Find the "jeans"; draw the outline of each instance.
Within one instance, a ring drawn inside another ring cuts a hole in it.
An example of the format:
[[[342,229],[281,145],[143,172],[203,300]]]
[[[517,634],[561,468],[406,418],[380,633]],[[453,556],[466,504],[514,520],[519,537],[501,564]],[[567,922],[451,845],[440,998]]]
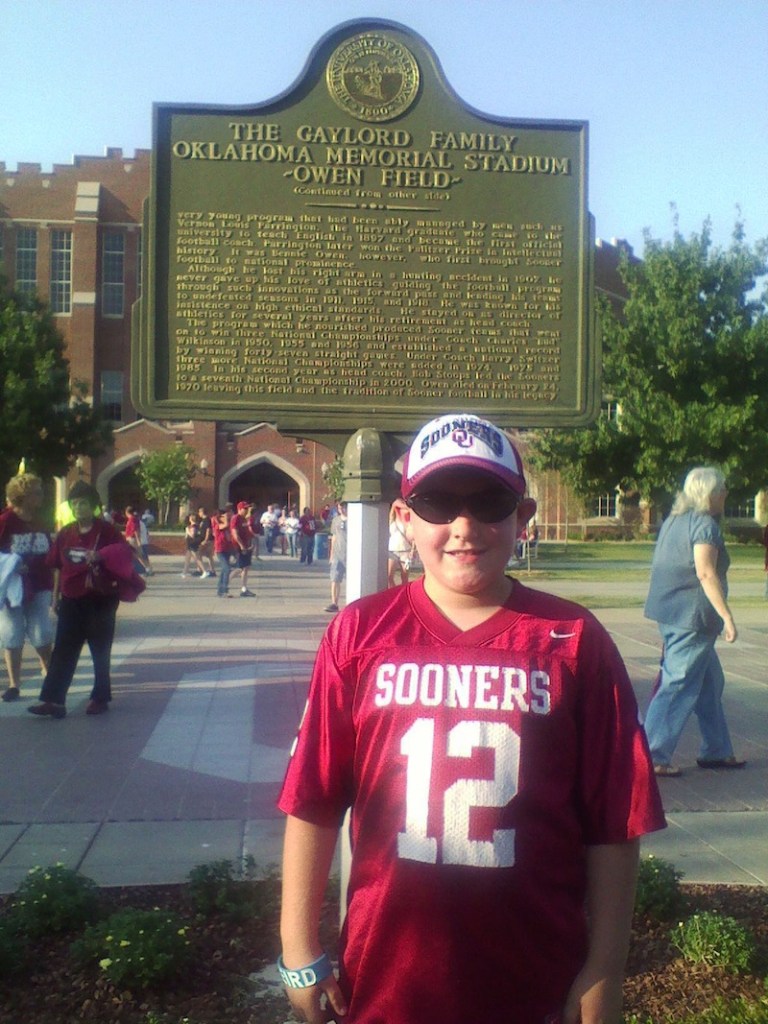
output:
[[[289,548],[289,553],[290,557],[295,557],[296,553],[296,534],[286,534],[287,539]]]
[[[300,562],[310,565],[313,563],[314,547],[314,535],[309,536],[301,533],[299,538],[300,556]]]
[[[217,595],[221,596],[228,593],[229,587],[230,575],[232,566],[229,553],[218,552],[217,555],[219,566],[219,571],[217,581]]]
[[[58,618],[55,642],[48,671],[41,690],[40,701],[64,704],[83,646],[87,642],[92,657],[94,670],[94,682],[90,697],[94,700],[108,702],[111,698],[110,660],[115,628],[116,614],[119,602],[116,597],[100,597],[84,596],[77,599],[62,597]]]
[[[265,546],[267,553],[272,554],[273,552],[276,530],[275,526],[265,526],[264,528]]]
[[[700,759],[717,760],[733,756],[733,749],[722,706],[724,676],[720,662],[715,650],[715,636],[672,628],[659,623],[664,649],[661,670],[661,683],[649,706],[645,720],[645,728],[654,764],[669,764],[685,725],[691,713],[695,712],[701,734]]]

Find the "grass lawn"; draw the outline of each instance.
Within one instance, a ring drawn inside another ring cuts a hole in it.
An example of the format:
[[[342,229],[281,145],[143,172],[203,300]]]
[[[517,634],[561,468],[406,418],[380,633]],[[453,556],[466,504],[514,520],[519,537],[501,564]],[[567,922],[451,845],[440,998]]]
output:
[[[513,567],[512,573],[524,582],[572,581],[585,585],[582,592],[568,591],[568,598],[595,610],[602,608],[642,608],[646,598],[654,547],[653,541],[621,542],[614,541],[596,542],[568,541],[540,543],[537,558],[531,560],[529,572],[526,561]],[[729,602],[734,609],[765,607],[766,599],[764,595],[766,576],[764,569],[764,550],[762,545],[730,543],[727,548],[732,562],[729,571]],[[629,584],[628,588],[616,587],[607,591],[590,589],[590,584]]]
[[[539,545],[537,558],[531,560],[531,575],[544,579],[573,579],[592,581],[618,582],[639,579],[649,574],[655,544],[650,541],[620,542],[615,541],[593,542],[570,541],[566,544],[562,542],[547,542]],[[734,544],[727,545],[731,563],[730,574],[737,574],[740,581],[760,582],[764,579],[764,548],[758,544]],[[517,566],[517,572],[527,573],[527,563]]]

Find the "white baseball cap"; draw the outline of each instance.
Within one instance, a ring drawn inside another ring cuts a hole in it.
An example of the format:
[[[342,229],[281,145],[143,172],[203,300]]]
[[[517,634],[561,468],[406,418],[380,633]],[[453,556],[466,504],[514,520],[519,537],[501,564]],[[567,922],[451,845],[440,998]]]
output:
[[[466,413],[451,413],[433,419],[420,430],[405,457],[404,461],[401,490],[402,498],[407,498],[423,485],[424,481],[438,471],[450,468],[469,468],[487,474],[519,495],[524,495],[526,487],[522,464],[519,454],[505,433],[487,420]]]

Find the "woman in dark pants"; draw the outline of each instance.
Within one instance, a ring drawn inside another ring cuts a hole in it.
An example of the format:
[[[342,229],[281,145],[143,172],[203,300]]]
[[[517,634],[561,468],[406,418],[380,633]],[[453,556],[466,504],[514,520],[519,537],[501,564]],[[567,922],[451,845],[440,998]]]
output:
[[[116,593],[101,593],[89,586],[89,567],[100,562],[99,550],[111,545],[126,543],[117,529],[94,514],[99,504],[99,495],[91,485],[79,481],[71,489],[69,500],[75,520],[57,534],[48,557],[50,566],[56,570],[54,605],[59,594],[57,631],[50,664],[40,695],[40,702],[27,710],[34,715],[60,719],[66,716],[65,703],[83,645],[87,643],[93,660],[94,682],[86,712],[90,716],[108,711],[111,698],[110,661],[119,598]]]

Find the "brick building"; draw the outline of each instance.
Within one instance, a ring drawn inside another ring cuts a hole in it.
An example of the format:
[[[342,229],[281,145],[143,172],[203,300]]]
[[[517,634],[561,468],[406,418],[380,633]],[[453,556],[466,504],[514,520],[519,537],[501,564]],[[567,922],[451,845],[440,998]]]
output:
[[[142,207],[150,186],[150,150],[138,150],[133,157],[125,157],[120,149],[107,149],[104,157],[76,157],[72,164],[54,165],[52,172],[43,172],[38,164],[22,163],[12,172],[0,162],[0,262],[17,290],[37,291],[50,305],[65,340],[73,378],[85,381],[93,400],[103,406],[114,423],[114,446],[100,458],[81,460],[71,476],[80,475],[96,484],[107,507],[118,507],[142,501],[134,470],[143,452],[182,442],[194,449],[197,466],[193,502],[211,507],[248,497],[264,507],[269,501],[320,508],[326,497],[322,466],[333,461],[334,451],[314,441],[281,436],[270,424],[197,421],[159,422],[142,419],[130,402],[131,308],[140,290]],[[569,525],[582,519],[584,510],[563,487],[556,475],[547,474],[545,479],[530,482],[540,505],[539,521],[548,537],[560,537]],[[622,250],[632,252],[626,243],[614,241],[596,247],[596,284],[614,301],[621,301],[623,289],[617,268]],[[609,498],[596,501],[596,515],[616,516]],[[60,481],[59,498],[65,497],[67,481]]]
[[[150,150],[138,150],[131,159],[119,149],[108,149],[104,157],[76,157],[71,165],[55,165],[50,173],[42,172],[38,164],[22,163],[12,173],[0,162],[0,262],[17,290],[37,292],[50,305],[65,341],[73,379],[84,380],[94,401],[102,404],[114,424],[114,447],[96,460],[83,459],[74,472],[93,482],[110,508],[141,500],[134,469],[143,453],[180,442],[195,450],[198,469],[193,500],[210,508],[247,497],[264,506],[271,501],[320,508],[327,494],[321,467],[333,461],[334,451],[313,441],[282,437],[270,424],[195,421],[158,423],[141,418],[130,402],[131,308],[140,290],[142,206],[150,190]],[[67,481],[61,481],[59,498],[65,495]]]

